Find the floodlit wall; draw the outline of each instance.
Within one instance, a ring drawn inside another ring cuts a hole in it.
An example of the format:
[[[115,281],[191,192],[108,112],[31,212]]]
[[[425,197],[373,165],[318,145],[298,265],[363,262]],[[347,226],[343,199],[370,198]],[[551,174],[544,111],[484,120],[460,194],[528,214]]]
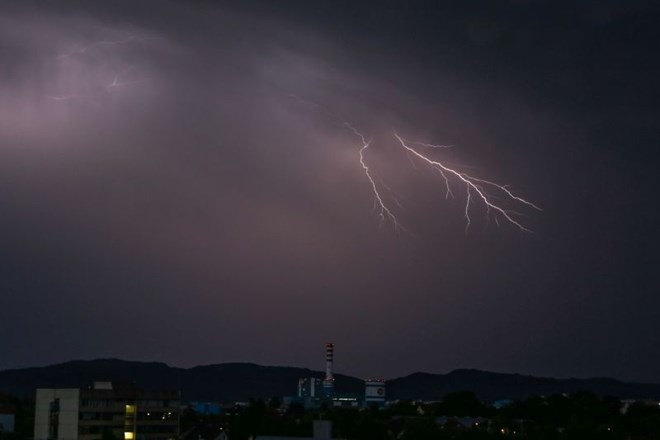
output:
[[[79,389],[37,389],[35,407],[34,440],[46,440],[50,438],[50,434],[53,422],[57,424],[57,440],[78,440]]]

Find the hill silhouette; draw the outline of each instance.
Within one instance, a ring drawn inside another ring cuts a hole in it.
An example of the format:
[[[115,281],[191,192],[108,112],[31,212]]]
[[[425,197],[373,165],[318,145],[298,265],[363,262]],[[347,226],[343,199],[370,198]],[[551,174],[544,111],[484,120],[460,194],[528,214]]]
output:
[[[265,398],[295,395],[299,377],[323,377],[323,372],[303,368],[276,366],[264,366],[251,363],[227,363],[186,368],[171,367],[164,363],[127,361],[116,359],[100,359],[87,361],[74,361],[48,366],[0,371],[0,393],[33,399],[36,388],[87,387],[95,381],[120,381],[134,383],[143,389],[179,389],[184,402],[199,400],[226,402],[246,401],[252,398]],[[607,378],[577,379],[558,379],[489,372],[470,369],[459,369],[446,374],[417,373],[387,381],[387,399],[407,399],[440,400],[446,393],[461,391],[473,391],[481,400],[490,401],[501,399],[519,399],[534,395],[551,395],[586,390],[602,396],[613,396],[621,398],[660,398],[660,384],[627,383]],[[363,393],[363,381],[359,378],[338,374],[336,378],[336,390],[340,393]]]

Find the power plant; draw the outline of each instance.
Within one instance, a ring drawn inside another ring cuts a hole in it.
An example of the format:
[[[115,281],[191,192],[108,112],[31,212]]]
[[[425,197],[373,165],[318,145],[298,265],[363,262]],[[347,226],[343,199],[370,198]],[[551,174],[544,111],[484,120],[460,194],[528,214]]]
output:
[[[301,404],[306,408],[314,408],[322,405],[326,405],[334,407],[351,407],[355,408],[369,406],[385,406],[385,381],[381,380],[366,380],[364,395],[345,393],[335,389],[334,364],[334,344],[330,342],[325,344],[325,375],[323,379],[315,377],[300,378],[298,381],[298,392],[296,397],[288,397],[284,399],[285,404],[297,403]]]
[[[326,360],[326,374],[323,383],[324,396],[327,398],[331,398],[334,397],[334,383],[333,370],[334,348],[334,344],[329,342],[325,344]]]

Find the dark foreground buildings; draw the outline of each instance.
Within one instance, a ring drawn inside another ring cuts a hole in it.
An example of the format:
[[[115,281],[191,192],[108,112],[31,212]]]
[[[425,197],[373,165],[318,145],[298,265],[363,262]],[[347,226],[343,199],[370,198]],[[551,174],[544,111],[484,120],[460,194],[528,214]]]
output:
[[[179,437],[179,422],[180,396],[178,391],[146,391],[138,389],[133,385],[107,382],[95,382],[92,387],[85,389],[72,388],[64,389],[36,389],[36,400],[34,434],[34,440],[173,440]]]

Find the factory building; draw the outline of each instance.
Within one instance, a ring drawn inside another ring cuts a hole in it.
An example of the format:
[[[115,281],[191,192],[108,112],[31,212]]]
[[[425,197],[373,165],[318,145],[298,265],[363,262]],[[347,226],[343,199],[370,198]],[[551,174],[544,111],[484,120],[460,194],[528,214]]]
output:
[[[318,407],[324,404],[334,407],[352,408],[377,406],[380,407],[385,405],[385,382],[381,380],[369,380],[365,381],[365,392],[364,396],[346,393],[338,393],[335,389],[335,381],[333,369],[334,355],[334,343],[325,343],[325,375],[324,379],[311,377],[298,379],[298,392],[296,397],[284,397],[285,406],[293,403],[302,404],[306,409]]]
[[[323,402],[332,404],[335,394],[335,381],[333,373],[334,351],[334,344],[329,342],[325,344],[325,376],[323,379],[311,377],[298,379],[298,392],[296,398],[285,398],[284,401],[288,404],[295,402],[302,404],[306,408],[311,408],[320,406]]]
[[[359,395],[351,394],[345,393],[347,394],[336,395],[332,400],[332,406],[338,408],[359,408],[361,405],[361,400]]]
[[[37,389],[34,428],[34,440],[99,440],[111,438],[118,440],[173,440],[179,438],[179,421],[180,397],[178,391],[143,391],[130,384],[122,384],[107,382],[95,382],[93,386],[86,389],[71,388],[65,389]]]
[[[381,380],[366,380],[365,383],[365,397],[364,402],[366,407],[377,406],[381,407],[385,405],[385,381]]]
[[[319,398],[324,396],[325,387],[324,389],[323,385],[324,385],[322,380],[317,378],[301,378],[298,382],[298,397],[303,398]]]

